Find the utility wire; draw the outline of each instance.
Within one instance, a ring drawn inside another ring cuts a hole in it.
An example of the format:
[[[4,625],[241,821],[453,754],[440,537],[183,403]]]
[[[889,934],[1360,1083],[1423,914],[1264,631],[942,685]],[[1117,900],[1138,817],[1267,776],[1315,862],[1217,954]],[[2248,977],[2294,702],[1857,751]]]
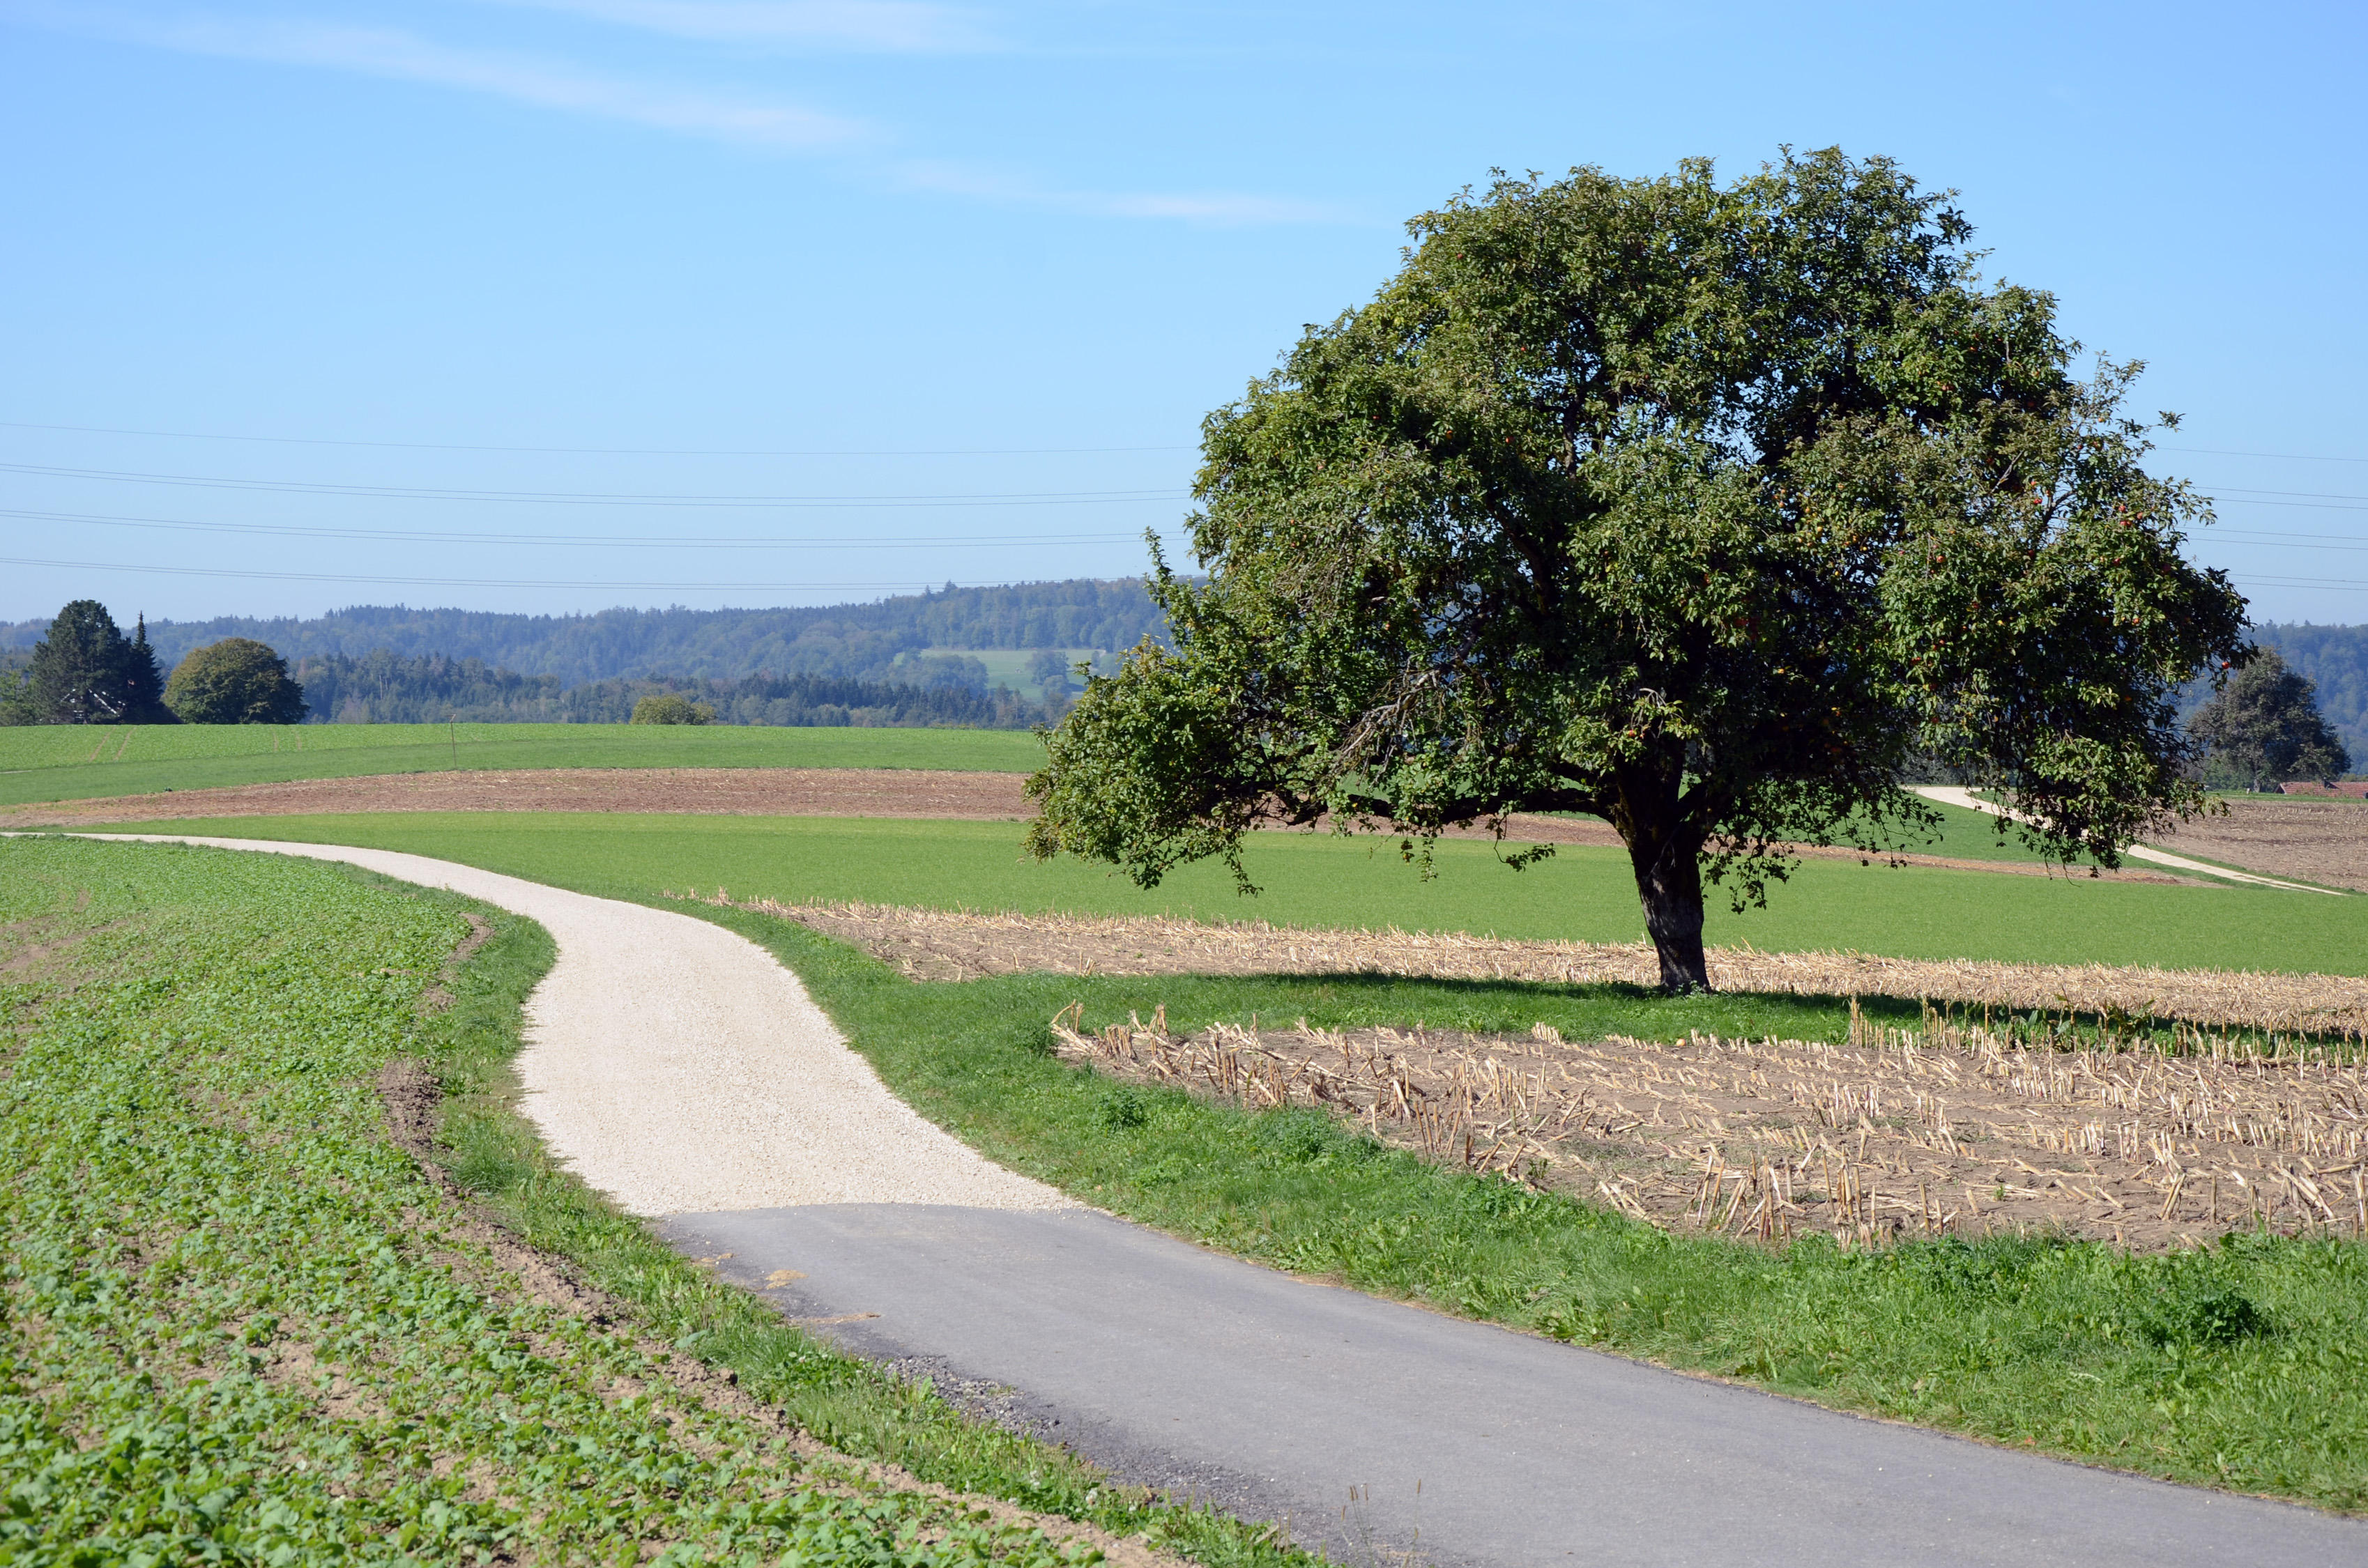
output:
[[[749,508],[825,506],[851,508],[1121,504],[1186,498],[1186,492],[1170,489],[958,494],[936,494],[848,495],[721,495],[475,490],[259,480],[0,463],[0,472],[40,476],[269,493],[336,495],[397,499],[574,505]]]
[[[0,517],[159,529],[420,544],[511,545],[577,547],[722,549],[873,548],[910,549],[1036,548],[1053,544],[1141,542],[1141,532],[931,538],[922,537],[796,539],[647,535],[623,536],[381,529],[202,521],[0,508]]]
[[[102,434],[262,444],[361,448],[386,449],[577,455],[726,457],[884,457],[1064,455],[1180,451],[1197,449],[1190,446],[1137,446],[1023,449],[695,449],[465,444],[292,437],[104,427],[0,421],[0,428]]]
[[[266,572],[215,568],[145,565],[0,557],[0,564],[78,570],[268,580],[451,587],[583,589],[624,591],[664,590],[924,589],[936,585],[928,582],[857,582],[845,581],[747,582],[568,581],[536,579],[471,579],[438,577]]]

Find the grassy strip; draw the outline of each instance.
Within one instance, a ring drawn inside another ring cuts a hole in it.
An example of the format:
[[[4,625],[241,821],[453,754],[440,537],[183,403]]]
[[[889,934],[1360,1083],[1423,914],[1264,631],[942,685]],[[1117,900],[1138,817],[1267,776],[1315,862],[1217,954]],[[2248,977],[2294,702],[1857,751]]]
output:
[[[712,1409],[678,1388],[659,1364],[682,1352],[740,1366],[836,1420],[836,1434],[1005,1493],[1056,1503],[1086,1492],[1076,1511],[1207,1546],[1211,1563],[1304,1562],[1240,1523],[1091,1496],[1092,1476],[1054,1450],[967,1425],[938,1401],[815,1343],[661,1249],[541,1163],[494,1099],[523,995],[552,956],[541,929],[505,915],[440,1014],[421,1006],[465,923],[462,900],[333,868],[258,856],[18,839],[0,842],[0,1039],[12,1046],[0,1088],[0,1561],[257,1562],[540,1561],[777,1562],[909,1568],[993,1562],[1046,1568],[1099,1558],[955,1501],[876,1484],[836,1463],[802,1460],[768,1420]],[[641,1337],[526,1297],[385,1130],[375,1078],[395,1058],[422,1057],[477,1091],[455,1126],[469,1173],[514,1210],[582,1244],[604,1284],[651,1306],[677,1346],[653,1358]]]
[[[416,812],[165,822],[154,830],[379,846],[425,854],[597,894],[647,900],[666,889],[729,890],[734,897],[1099,915],[1169,915],[1202,920],[1261,919],[1292,926],[1491,933],[1503,937],[1635,942],[1643,932],[1632,870],[1622,851],[1568,846],[1545,864],[1511,872],[1486,842],[1448,841],[1439,846],[1437,879],[1425,882],[1395,856],[1395,841],[1278,834],[1257,835],[1247,861],[1265,893],[1242,899],[1220,866],[1185,866],[1147,893],[1098,865],[1026,860],[1013,823],[541,812]],[[2104,881],[1819,859],[1801,863],[1763,910],[1736,915],[1713,894],[1706,931],[1711,942],[1779,951],[1853,951],[1903,958],[2368,974],[2368,898],[2330,898],[2271,890]]]
[[[550,724],[389,725],[36,726],[0,728],[0,805],[289,780],[445,770],[575,767],[875,767],[1019,772],[1042,766],[1042,746],[1028,733],[987,730]]]
[[[1831,1006],[1796,998],[1730,996],[1676,1001],[1621,988],[1326,980],[1012,978],[918,986],[860,953],[781,920],[677,903],[755,938],[791,965],[900,1096],[996,1159],[1115,1211],[1274,1266],[1577,1342],[1754,1382],[1788,1394],[2189,1482],[2294,1497],[2340,1509],[2368,1508],[2368,1250],[2356,1243],[2235,1233],[2203,1253],[2136,1258],[2102,1244],[2035,1237],[1911,1242],[1870,1256],[1809,1238],[1780,1254],[1720,1240],[1671,1235],[1610,1212],[1499,1179],[1440,1170],[1304,1109],[1250,1115],[1174,1093],[1115,1085],[1049,1055],[1046,1019],[1072,999],[1084,1002],[1087,1028],[1165,1004],[1173,1025],[1302,1017],[1331,1028],[1421,1018],[1436,1027],[1521,1032],[1543,1019],[1569,1033],[1835,1029]]]

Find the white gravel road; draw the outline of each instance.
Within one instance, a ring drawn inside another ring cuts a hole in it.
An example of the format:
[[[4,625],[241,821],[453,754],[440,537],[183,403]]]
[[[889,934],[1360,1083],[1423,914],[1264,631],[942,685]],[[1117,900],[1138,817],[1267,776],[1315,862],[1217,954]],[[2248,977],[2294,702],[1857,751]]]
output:
[[[90,835],[275,853],[346,862],[404,881],[450,890],[540,922],[557,942],[557,962],[529,1000],[527,1044],[518,1062],[525,1112],[574,1172],[632,1212],[650,1217],[823,1204],[892,1203],[1038,1210],[1076,1207],[1057,1190],[995,1165],[895,1099],[812,1000],[797,978],[756,944],[698,917],[569,892],[438,859],[385,850],[181,835]]]

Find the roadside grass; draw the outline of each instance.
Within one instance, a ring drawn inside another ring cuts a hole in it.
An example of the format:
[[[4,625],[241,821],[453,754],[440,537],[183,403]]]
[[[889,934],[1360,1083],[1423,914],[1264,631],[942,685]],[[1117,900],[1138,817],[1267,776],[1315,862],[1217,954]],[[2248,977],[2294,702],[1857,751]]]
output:
[[[1031,734],[1013,730],[474,723],[464,725],[296,725],[28,726],[0,728],[0,806],[252,783],[460,769],[531,769],[566,767],[842,767],[1025,772],[1042,766],[1042,748]]]
[[[1098,865],[1028,860],[1013,824],[874,819],[455,812],[191,820],[152,824],[155,831],[370,846],[436,856],[588,892],[647,901],[666,889],[797,903],[850,901],[947,908],[1264,921],[1303,926],[1471,932],[1510,938],[1637,941],[1642,926],[1630,868],[1621,851],[1565,846],[1550,861],[1518,872],[1504,868],[1486,841],[1442,841],[1432,881],[1400,861],[1394,840],[1262,833],[1250,845],[1247,862],[1265,892],[1243,899],[1220,866],[1185,866],[1148,893]],[[1811,859],[1770,892],[1769,908],[1736,915],[1713,890],[1706,935],[1712,943],[1776,951],[1850,951],[1913,959],[2131,965],[2346,975],[2368,974],[2368,900],[2241,888],[2108,881]],[[141,832],[140,824],[110,824],[96,832]]]
[[[256,856],[23,838],[0,841],[0,1230],[7,1240],[0,1275],[0,1560],[32,1562],[789,1562],[867,1568],[1088,1562],[1099,1554],[951,1499],[888,1485],[828,1458],[803,1459],[768,1418],[711,1407],[670,1381],[663,1363],[679,1354],[736,1369],[742,1387],[852,1452],[902,1463],[926,1479],[1133,1532],[1220,1565],[1307,1562],[1262,1528],[1117,1494],[1061,1451],[969,1422],[932,1395],[822,1345],[666,1250],[549,1165],[502,1097],[525,993],[550,963],[550,939],[533,924],[488,911],[492,937],[470,963],[442,974],[472,903],[348,869]],[[422,1059],[460,1092],[451,1124],[456,1170],[632,1311],[636,1322],[611,1325],[539,1301],[516,1288],[451,1202],[386,1135],[376,1077],[397,1058]]]
[[[1118,1213],[1283,1269],[1834,1405],[2161,1476],[2356,1510],[2368,1506],[2368,1250],[2356,1242],[2234,1233],[2203,1252],[2135,1257],[2108,1245],[2036,1234],[1923,1241],[1853,1254],[1815,1236],[1781,1250],[1662,1232],[1594,1205],[1427,1164],[1308,1109],[1247,1113],[1171,1091],[1117,1085],[1050,1055],[1047,1022],[1058,1008],[1081,1001],[1086,1029],[1165,1006],[1172,1028],[1304,1018],[1324,1028],[1389,1023],[1522,1033],[1543,1020],[1571,1035],[1839,1031],[1843,1007],[1808,998],[1734,995],[1679,999],[1619,987],[1323,979],[1008,977],[954,984],[915,984],[867,956],[784,920],[677,903],[757,940],[791,965],[899,1096],[995,1159]]]

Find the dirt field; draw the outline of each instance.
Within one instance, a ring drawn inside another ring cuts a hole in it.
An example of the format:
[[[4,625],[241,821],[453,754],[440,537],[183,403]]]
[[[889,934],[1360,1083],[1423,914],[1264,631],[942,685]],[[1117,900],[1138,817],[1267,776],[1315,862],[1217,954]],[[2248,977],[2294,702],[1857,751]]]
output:
[[[28,805],[0,815],[0,826],[186,819],[199,817],[411,812],[558,812],[881,816],[951,819],[1019,819],[1034,813],[1021,788],[1025,775],[889,769],[640,768],[442,772],[306,780]]]
[[[1435,1161],[1517,1176],[1543,1187],[1586,1194],[1660,1226],[1777,1240],[1816,1230],[1855,1246],[1907,1236],[2053,1227],[2146,1250],[2192,1245],[2240,1224],[2356,1235],[2368,1227],[2368,1078],[2360,1065],[2023,1049],[1934,1021],[1918,1034],[1859,1026],[1846,1046],[1698,1037],[1675,1046],[1616,1040],[1580,1045],[1540,1024],[1527,1040],[1391,1029],[1251,1031],[1224,1026],[1187,1039],[1167,1033],[1163,1011],[1150,1023],[1080,1034],[1070,1013],[1051,1022],[1062,1054],[1121,1078],[1175,1085],[1252,1108],[1315,1106]]]
[[[2156,841],[2161,847],[2271,875],[2283,875],[2368,892],[2368,802],[2341,800],[2283,799],[2228,801],[2229,815],[2199,819]]]
[[[757,899],[731,905],[791,919],[871,951],[916,980],[949,982],[1027,971],[1107,975],[1304,973],[1383,973],[1429,978],[1657,983],[1657,969],[1649,945],[1509,940],[1469,936],[1280,927],[1259,923],[1215,925],[1155,917],[1086,917],[964,913],[857,904],[791,905]],[[1710,976],[1719,989],[1820,995],[1922,998],[2006,1008],[2152,1015],[2215,1028],[2368,1032],[2368,978],[1903,960],[1857,954],[1764,952],[1748,949],[1713,949]]]

